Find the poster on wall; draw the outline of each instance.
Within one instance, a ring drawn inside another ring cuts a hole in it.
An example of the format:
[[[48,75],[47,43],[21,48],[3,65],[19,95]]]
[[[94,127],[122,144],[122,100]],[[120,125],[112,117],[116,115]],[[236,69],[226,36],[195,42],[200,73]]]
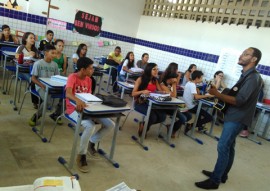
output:
[[[49,18],[47,22],[47,26],[53,28],[61,29],[62,30],[66,30],[67,23],[63,21],[60,21],[55,19]]]
[[[74,27],[77,32],[84,35],[95,37],[99,35],[101,31],[102,22],[102,18],[98,16],[88,13],[82,11],[78,11],[75,16]]]
[[[20,4],[19,6],[19,2],[16,1],[18,0],[4,0],[3,2],[3,0],[0,2],[0,6],[2,6],[9,9],[20,10],[24,9],[23,8]]]
[[[225,48],[221,50],[221,51],[218,62],[216,67],[216,71],[220,70],[223,71],[226,76],[226,79],[231,79],[235,81],[238,79],[241,74],[242,67],[241,66],[237,64],[239,59],[240,54],[241,56],[241,51],[230,48]]]

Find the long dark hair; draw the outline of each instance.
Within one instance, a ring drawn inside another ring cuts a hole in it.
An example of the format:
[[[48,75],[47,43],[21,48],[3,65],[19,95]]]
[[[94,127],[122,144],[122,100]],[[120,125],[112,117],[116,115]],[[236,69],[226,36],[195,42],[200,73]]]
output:
[[[127,66],[129,70],[130,68],[134,67],[134,58],[131,62],[130,58],[130,54],[134,54],[133,55],[135,54],[131,51],[129,52],[128,52],[122,63],[122,64],[126,61],[124,60],[128,60],[128,63]]]
[[[86,46],[87,48],[87,45],[83,43],[81,43],[78,47],[76,52],[79,57],[80,57],[80,53],[84,46],[85,47]],[[85,54],[84,56],[86,56],[87,52],[87,50]]]
[[[157,79],[154,77],[152,77],[152,69],[156,66],[158,65],[154,63],[148,63],[145,68],[143,75],[141,77],[141,84],[140,84],[138,89],[139,91],[144,90],[146,89],[150,81],[154,84],[155,84]]]
[[[25,45],[26,45],[27,42],[26,41],[29,36],[32,35],[35,37],[34,33],[30,32],[26,32],[26,34],[25,32],[22,38],[22,44]],[[34,43],[31,47],[31,51],[32,51],[36,52],[37,50],[35,46],[35,45]]]
[[[166,81],[169,79],[173,78],[177,78],[178,76],[177,72],[178,68],[178,64],[173,62],[169,64],[165,71],[162,75],[160,81],[161,82],[165,83],[167,85]]]
[[[221,73],[224,74],[223,71],[217,71],[216,73],[215,71],[214,78]]]
[[[187,71],[191,72],[191,69],[195,66],[196,68],[196,65],[194,64],[190,64],[189,68],[187,69],[189,70],[186,70],[185,74]]]

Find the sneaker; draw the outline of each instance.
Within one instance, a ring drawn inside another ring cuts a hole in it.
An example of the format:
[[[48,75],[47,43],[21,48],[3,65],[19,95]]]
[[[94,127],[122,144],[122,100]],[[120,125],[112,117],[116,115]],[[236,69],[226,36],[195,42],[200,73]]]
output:
[[[199,182],[196,182],[195,185],[200,188],[208,190],[218,189],[219,186],[220,185],[214,182],[210,179],[207,179],[207,180]]]
[[[80,171],[84,173],[88,172],[89,170],[89,169],[86,159],[86,155],[82,155],[78,154],[76,160],[77,166]]]
[[[87,151],[88,155],[89,155],[95,158],[99,158],[99,156],[97,150],[95,148],[95,143],[93,143],[89,141],[88,148],[88,153]]]
[[[55,121],[57,120],[57,121],[58,126],[59,125],[62,125],[63,123],[62,119],[60,117],[58,120],[56,119],[58,118],[58,114],[57,116],[54,112],[53,114],[49,115],[50,118]]]
[[[210,178],[212,174],[212,172],[211,171],[203,170],[202,169],[202,173],[206,176]],[[227,177],[225,178],[222,177],[221,179],[221,183],[226,183],[227,179]]]
[[[36,115],[34,114],[29,121],[29,125],[32,126],[36,126],[36,120],[37,122]]]
[[[198,127],[198,131],[202,133],[203,133],[207,131],[208,131],[208,129],[204,127]]]
[[[249,135],[249,134],[248,130],[242,130],[239,135],[239,136],[243,138],[247,138]]]

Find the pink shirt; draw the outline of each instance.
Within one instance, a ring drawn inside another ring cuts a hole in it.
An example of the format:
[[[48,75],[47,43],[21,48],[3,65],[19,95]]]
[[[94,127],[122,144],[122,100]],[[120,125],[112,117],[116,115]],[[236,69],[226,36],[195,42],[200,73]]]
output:
[[[69,75],[68,78],[66,86],[66,88],[72,88],[72,94],[75,95],[75,93],[90,93],[92,92],[91,88],[92,86],[92,82],[91,78],[87,76],[83,79],[80,79],[77,74],[78,73],[73,73]],[[71,114],[75,110],[75,106],[74,106],[70,103],[69,99],[66,99],[66,112],[67,114]]]

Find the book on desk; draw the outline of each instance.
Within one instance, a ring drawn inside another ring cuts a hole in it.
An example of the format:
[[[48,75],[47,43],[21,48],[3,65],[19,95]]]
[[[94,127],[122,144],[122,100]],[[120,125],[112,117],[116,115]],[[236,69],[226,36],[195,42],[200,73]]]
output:
[[[81,191],[81,189],[79,183],[76,179],[75,177],[68,177],[62,176],[64,177],[44,177],[36,179],[32,185],[13,186],[9,187],[0,187],[0,191],[2,190],[5,191],[56,191],[54,190],[61,191]]]
[[[53,81],[61,82],[62,83],[66,83],[67,81],[67,77],[58,75],[54,75],[53,77],[52,75],[50,79]]]
[[[96,102],[101,102],[103,101],[99,98],[89,93],[75,93],[76,98],[77,97],[83,101],[87,103]]]

